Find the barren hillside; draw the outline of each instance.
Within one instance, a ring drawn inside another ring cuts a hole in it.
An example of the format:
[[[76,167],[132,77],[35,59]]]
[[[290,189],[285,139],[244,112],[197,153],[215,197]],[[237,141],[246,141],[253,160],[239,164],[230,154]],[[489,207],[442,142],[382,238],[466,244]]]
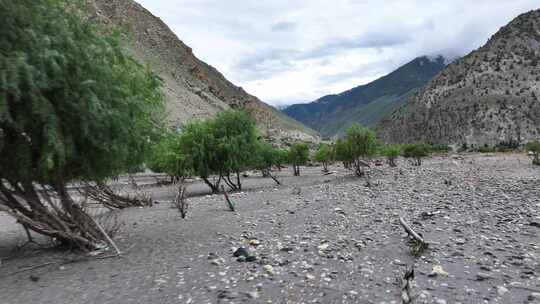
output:
[[[506,26],[502,28],[482,47],[450,65],[432,80],[423,91],[411,98],[408,103],[390,115],[379,127],[379,134],[388,142],[401,142],[424,141],[438,143],[485,145],[495,145],[508,142],[521,143],[540,137],[540,70],[538,64],[540,60],[540,9],[519,16]]]
[[[131,0],[89,0],[89,6],[91,13],[101,22],[121,27],[126,30],[132,36],[130,46],[134,56],[141,62],[150,66],[164,81],[164,87],[168,102],[169,120],[172,125],[180,125],[191,119],[209,117],[221,111],[231,108],[247,109],[255,116],[259,127],[265,134],[275,138],[287,138],[313,140],[315,133],[297,122],[287,117],[230,82],[216,69],[196,58],[191,49],[174,34],[165,23],[137,3]]]

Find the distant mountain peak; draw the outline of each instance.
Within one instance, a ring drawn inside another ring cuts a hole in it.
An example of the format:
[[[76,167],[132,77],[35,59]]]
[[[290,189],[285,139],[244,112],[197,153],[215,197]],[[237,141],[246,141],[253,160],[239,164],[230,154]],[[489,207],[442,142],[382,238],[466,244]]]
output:
[[[375,126],[384,116],[403,104],[407,97],[426,84],[428,80],[438,73],[446,66],[444,57],[440,56],[432,60],[426,56],[420,56],[403,65],[394,71],[378,79],[367,84],[361,85],[341,93],[323,96],[312,103],[292,105],[282,111],[288,115],[319,131],[324,137],[332,137],[342,133],[353,123],[359,123],[369,127]]]
[[[492,36],[486,44],[448,66],[429,82],[425,89],[414,96],[403,106],[383,120],[378,129],[380,135],[386,142],[413,142],[420,141],[445,144],[490,145],[515,145],[540,138],[540,75],[538,67],[540,63],[540,10],[535,10],[518,16]]]

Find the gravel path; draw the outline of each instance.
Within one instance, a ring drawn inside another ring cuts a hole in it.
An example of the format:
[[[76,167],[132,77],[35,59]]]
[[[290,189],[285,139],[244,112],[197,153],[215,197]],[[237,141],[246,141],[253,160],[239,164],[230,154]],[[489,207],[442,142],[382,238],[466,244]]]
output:
[[[26,267],[73,258],[73,254],[53,250],[41,251],[26,250],[16,258],[4,260],[0,266],[0,303],[241,303],[401,303],[401,278],[406,268],[414,265],[415,278],[412,284],[417,303],[540,303],[540,169],[532,167],[525,156],[508,154],[429,158],[421,168],[411,167],[401,160],[399,168],[375,167],[371,173],[371,185],[367,187],[365,179],[354,177],[340,167],[333,167],[335,174],[325,176],[316,168],[305,168],[301,177],[291,177],[289,170],[278,174],[284,185],[276,187],[270,179],[251,177],[246,180],[247,192],[230,195],[237,206],[237,212],[228,212],[222,196],[201,195],[205,189],[199,182],[194,182],[187,190],[200,195],[188,199],[191,207],[187,220],[182,220],[177,211],[165,202],[175,195],[169,187],[151,189],[155,199],[164,203],[150,208],[125,210],[120,213],[125,225],[116,239],[122,249],[129,251],[121,258],[52,265],[12,275],[7,275]],[[0,215],[0,256],[5,255],[15,244],[24,242],[24,232],[10,220]],[[411,254],[406,235],[397,221],[400,215],[431,244],[418,258]],[[240,247],[245,248],[249,257],[232,255]]]

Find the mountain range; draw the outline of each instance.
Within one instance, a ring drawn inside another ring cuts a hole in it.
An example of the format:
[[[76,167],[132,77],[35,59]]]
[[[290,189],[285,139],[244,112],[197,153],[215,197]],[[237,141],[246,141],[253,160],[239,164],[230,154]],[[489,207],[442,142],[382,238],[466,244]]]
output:
[[[257,122],[259,130],[269,138],[275,139],[316,141],[318,137],[317,133],[283,114],[230,82],[215,68],[198,59],[193,53],[192,49],[182,42],[170,29],[164,22],[133,0],[87,0],[90,17],[98,22],[126,31],[129,37],[128,47],[133,56],[142,64],[150,67],[164,81],[164,92],[167,98],[168,122],[171,126],[179,126],[193,119],[210,117],[221,111],[229,109],[242,109],[250,112]]]
[[[425,88],[416,94],[401,107],[385,118],[377,128],[379,135],[387,142],[403,143],[412,142],[425,142],[462,145],[516,145],[540,138],[540,9],[520,15],[493,35],[485,45],[451,64],[429,82]]]
[[[434,76],[445,68],[448,62],[444,57],[440,56],[433,57],[423,56],[414,59],[391,73],[365,85],[359,86],[342,93],[334,95],[328,95],[310,103],[292,105],[282,110],[287,115],[320,132],[323,137],[331,137],[342,134],[351,124],[356,123],[369,127],[375,127],[382,118],[405,103],[407,99],[421,88]]]

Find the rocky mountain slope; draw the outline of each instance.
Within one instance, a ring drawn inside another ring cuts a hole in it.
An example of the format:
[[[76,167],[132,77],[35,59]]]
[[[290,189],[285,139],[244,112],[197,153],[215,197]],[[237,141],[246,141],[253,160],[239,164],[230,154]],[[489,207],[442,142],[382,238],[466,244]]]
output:
[[[275,138],[314,140],[316,133],[290,118],[231,83],[216,69],[196,58],[193,53],[191,48],[186,45],[170,30],[166,24],[133,0],[88,0],[90,14],[100,22],[116,26],[126,30],[131,35],[130,50],[141,63],[149,65],[164,81],[164,90],[168,100],[168,108],[170,124],[175,125],[180,125],[191,119],[210,117],[220,111],[232,108],[246,109],[252,113],[256,119],[259,127],[266,135]]]
[[[408,142],[421,141],[446,144],[493,145],[504,143],[523,143],[530,140],[540,138],[540,10],[536,10],[521,15],[502,28],[482,47],[450,65],[430,82],[423,91],[411,98],[406,105],[397,110],[380,124],[377,131],[386,142]]]
[[[345,131],[351,124],[356,122],[369,127],[373,127],[386,115],[401,106],[412,93],[425,84],[446,66],[445,58],[439,56],[435,58],[424,56],[415,59],[391,73],[368,84],[357,87],[337,95],[329,95],[307,104],[298,104],[285,108],[283,112],[295,119],[318,131],[325,137],[332,137]]]

